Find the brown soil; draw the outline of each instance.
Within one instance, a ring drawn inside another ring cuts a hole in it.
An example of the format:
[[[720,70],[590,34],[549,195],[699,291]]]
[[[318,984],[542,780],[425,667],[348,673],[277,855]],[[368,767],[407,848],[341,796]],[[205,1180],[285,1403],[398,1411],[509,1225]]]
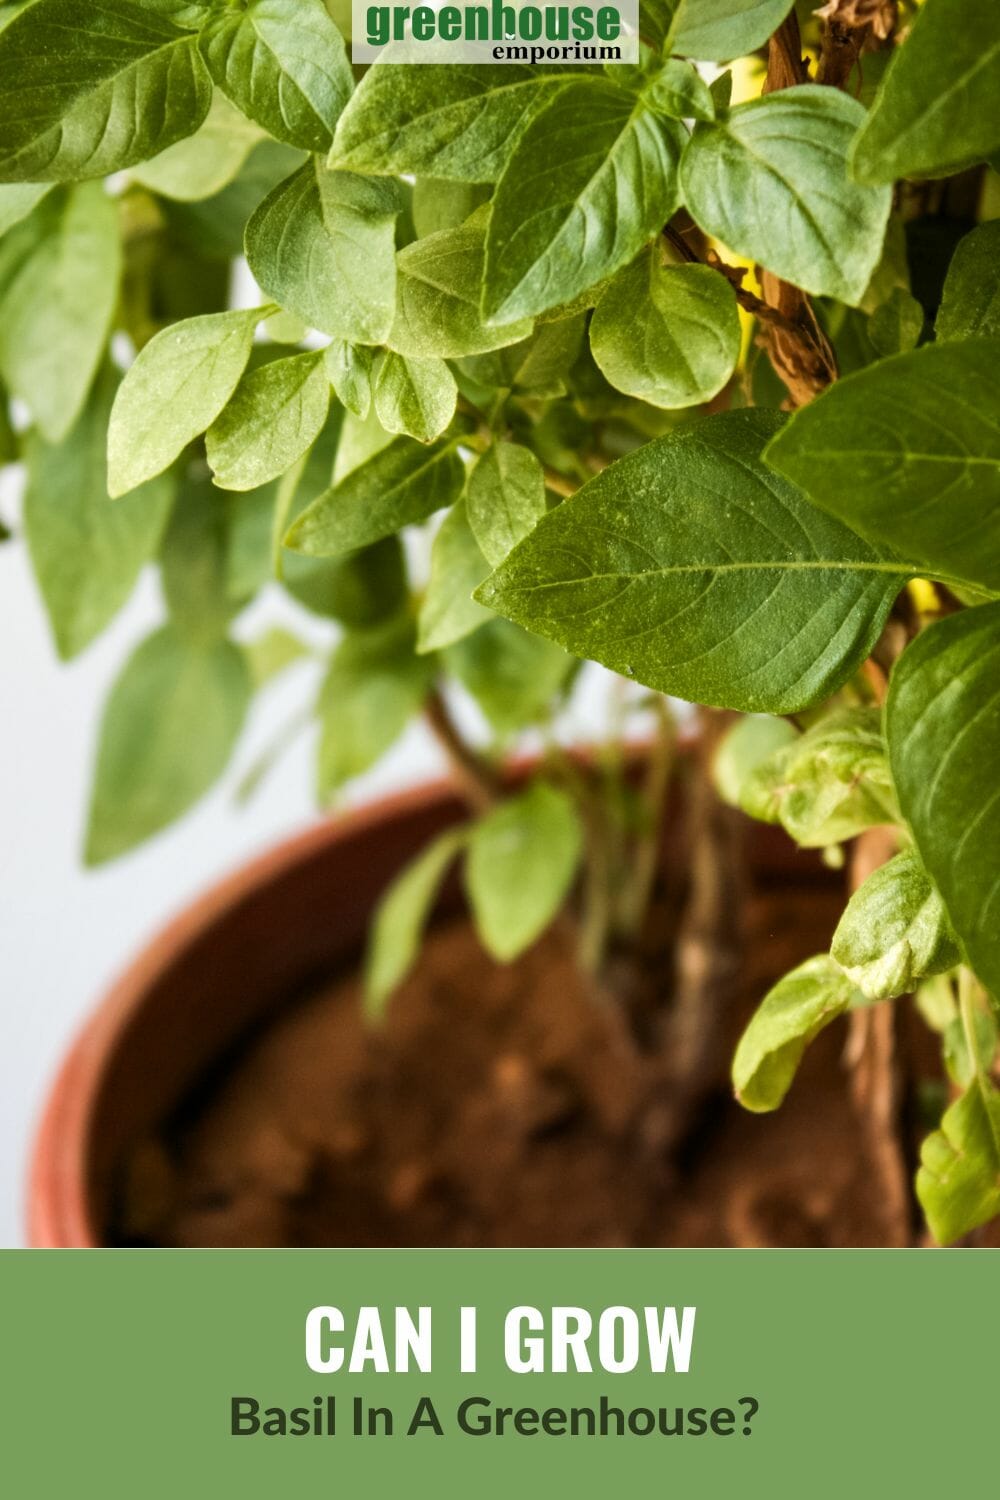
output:
[[[372,1030],[360,1018],[358,980],[345,977],[289,1006],[253,1038],[158,1140],[143,1143],[130,1163],[119,1241],[184,1246],[450,1245],[477,1246],[865,1245],[879,1243],[878,1212],[841,1060],[845,1032],[836,1025],[814,1045],[781,1112],[758,1118],[738,1109],[720,1083],[673,1163],[655,1145],[667,1087],[662,1059],[635,1050],[614,1018],[586,993],[562,938],[551,936],[510,969],[492,965],[463,920],[433,931],[417,973],[396,997],[383,1027]],[[744,992],[722,1050],[728,1055],[742,1022],[769,985],[791,966],[826,946],[843,900],[836,886],[814,880],[757,891],[747,900]]]

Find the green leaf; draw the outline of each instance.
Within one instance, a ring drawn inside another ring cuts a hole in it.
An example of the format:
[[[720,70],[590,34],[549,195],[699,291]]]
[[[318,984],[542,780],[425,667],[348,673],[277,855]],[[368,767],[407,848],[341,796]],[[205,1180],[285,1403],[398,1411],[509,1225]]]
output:
[[[921,348],[875,364],[846,378],[797,413],[766,449],[766,461],[789,479],[805,487],[815,504],[875,541],[898,547],[935,576],[1000,588],[1000,431],[993,415],[1000,400],[1000,340],[976,340]]]
[[[334,653],[319,698],[320,737],[318,753],[318,795],[324,803],[347,781],[369,769],[390,748],[422,704],[432,680],[432,662],[415,654],[414,623],[406,615],[369,629],[348,632]]]
[[[0,373],[13,394],[25,401],[46,440],[55,444],[69,432],[81,411],[107,340],[118,295],[121,261],[116,208],[99,184],[88,184],[48,194],[31,215],[0,239]]]
[[[827,1025],[853,1007],[867,1002],[831,957],[825,954],[810,958],[779,981],[761,1003],[740,1040],[733,1060],[732,1077],[737,1100],[747,1109],[756,1113],[774,1111],[786,1096],[807,1046]]]
[[[518,542],[528,535],[546,512],[545,484],[541,465],[533,452],[524,446],[506,441],[495,441],[476,462],[469,476],[467,494],[469,524],[483,554],[492,567],[498,566]]]
[[[471,596],[488,572],[488,565],[470,528],[465,501],[459,501],[447,514],[435,538],[431,553],[430,577],[419,615],[417,650],[421,653],[436,651],[467,635],[490,617],[490,612],[474,601]]]
[[[456,182],[420,176],[413,185],[411,208],[415,230],[418,238],[428,237],[441,231],[458,228],[489,198],[490,185]]]
[[[908,39],[895,53],[852,152],[852,171],[860,182],[890,183],[899,177],[940,177],[991,154],[1000,144],[1000,125],[995,106],[1000,83],[1000,10],[994,5],[970,7],[967,0],[929,0],[917,11]]]
[[[312,160],[270,194],[251,217],[246,229],[246,253],[252,273],[267,294],[321,332],[356,343],[382,343],[391,329],[395,303],[395,260],[394,227],[400,204],[393,184],[341,172],[330,172]]]
[[[316,556],[334,556],[349,552],[420,521],[458,499],[464,486],[464,466],[451,444],[444,442],[426,448],[406,438],[398,438],[317,498],[299,517],[284,540],[287,547]]]
[[[779,822],[802,847],[824,847],[850,838],[869,827],[899,821],[878,709],[872,708],[840,708],[826,714],[805,732],[758,763],[742,782],[738,804],[751,815],[764,821]]]
[[[208,430],[206,438],[207,457],[218,485],[227,490],[247,491],[264,484],[286,472],[314,442],[327,420],[330,392],[322,352],[312,352],[270,362],[244,376],[232,398]]]
[[[566,83],[530,120],[520,135],[493,197],[487,238],[483,304],[484,317],[495,324],[532,316],[569,300],[628,263],[669,218],[678,204],[677,164],[685,137],[682,125],[655,117],[629,92],[601,79],[582,77]]]
[[[886,725],[890,762],[901,807],[924,865],[936,885],[970,963],[983,984],[1000,1001],[1000,792],[988,772],[1000,763],[1000,694],[997,687],[1000,664],[1000,602],[957,613],[930,626],[906,649],[893,670],[886,709]]]
[[[472,826],[465,869],[465,883],[478,936],[491,955],[502,962],[510,962],[536,941],[556,916],[569,893],[584,845],[579,817],[570,795],[536,779],[526,791],[505,801]]]
[[[228,598],[238,603],[244,603],[264,588],[273,576],[273,533],[278,491],[278,485],[274,482],[247,493],[234,493],[227,497],[226,555],[225,560],[225,587]]]
[[[365,1010],[370,1017],[377,1018],[382,1014],[386,1003],[414,964],[430,912],[449,866],[462,848],[467,836],[465,829],[448,829],[436,839],[402,870],[381,898],[370,931],[365,973]]]
[[[750,777],[777,752],[799,737],[798,732],[787,720],[769,715],[751,714],[740,718],[721,740],[712,762],[712,771],[714,783],[722,799],[731,806],[744,807],[745,787]],[[774,815],[770,811],[766,821],[774,821]]]
[[[935,328],[936,337],[941,341],[1000,336],[1000,220],[994,220],[973,230],[960,241],[949,266]]]
[[[896,287],[885,302],[881,303],[872,313],[868,325],[868,335],[874,349],[879,356],[886,357],[912,350],[918,343],[924,325],[924,312],[920,303],[904,288]]]
[[[343,39],[329,14],[323,0],[252,0],[244,9],[219,9],[202,30],[200,47],[215,82],[243,112],[279,140],[308,151],[325,152],[331,146],[335,124],[353,89],[353,78]]]
[[[207,118],[194,134],[176,143],[132,171],[134,179],[159,195],[180,201],[197,201],[219,194],[237,176],[252,150],[263,139],[263,132],[247,120],[220,94],[215,94]]]
[[[274,520],[275,571],[288,592],[304,606],[319,615],[336,619],[347,626],[361,628],[378,623],[401,610],[407,591],[406,568],[398,538],[392,534],[368,547],[336,557],[314,557],[284,549],[281,541],[290,525],[332,484],[335,454],[339,454],[340,423],[336,411],[312,449],[280,482]]]
[[[193,465],[180,483],[161,551],[161,574],[164,593],[172,624],[179,634],[200,645],[210,645],[224,636],[239,604],[230,587],[229,560],[229,498],[214,487],[203,465]]]
[[[242,727],[252,692],[244,655],[227,640],[203,649],[194,645],[167,626],[146,639],[129,659],[113,687],[102,719],[85,854],[87,865],[95,865],[119,856],[173,822],[198,801],[224,771]]]
[[[862,107],[845,93],[830,87],[805,85],[782,90],[733,108],[724,121],[697,126],[680,165],[685,202],[699,226],[732,250],[809,292],[856,304],[861,301],[878,262],[891,203],[891,188],[859,185],[848,177],[846,153],[864,114]]]
[[[447,428],[454,415],[457,399],[457,387],[453,376],[444,360],[409,358],[387,350],[377,356],[373,370],[373,393],[375,409],[380,424],[387,432],[412,436],[425,444],[431,442]]]
[[[671,47],[675,52],[706,61],[728,61],[755,51],[764,44],[785,18],[792,7],[794,0],[683,0]]]
[[[510,389],[527,394],[549,396],[565,394],[567,377],[580,352],[584,331],[584,316],[578,315],[556,321],[540,323],[531,336],[517,344],[487,355],[463,359],[459,367],[462,373],[482,385]]]
[[[356,345],[344,340],[335,340],[324,350],[324,361],[328,379],[332,385],[338,399],[346,409],[362,419],[368,416],[371,404],[371,371],[373,360],[372,351],[362,345]]]
[[[33,182],[97,178],[148,159],[197,129],[208,113],[212,95],[211,80],[198,52],[196,37],[131,0],[97,0],[82,6],[75,0],[35,0],[0,33],[0,75],[6,82],[0,98],[0,175],[8,181]]]
[[[829,696],[872,650],[893,600],[912,570],[816,510],[798,490],[767,471],[758,454],[780,419],[773,412],[721,413],[686,431],[656,440],[620,460],[584,486],[570,502],[548,513],[476,594],[481,603],[564,646],[663,692],[707,704],[788,714]]]
[[[118,378],[108,366],[101,375],[78,422],[60,445],[50,445],[37,436],[29,440],[27,452],[28,480],[24,504],[24,525],[35,575],[45,603],[59,656],[66,661],[80,653],[105,627],[129,597],[143,565],[155,554],[169,511],[172,486],[161,477],[119,502],[112,502],[107,494],[105,453],[107,422]]]
[[[476,630],[447,648],[444,655],[447,668],[473,698],[494,731],[500,735],[507,735],[550,718],[553,708],[553,700],[564,687],[575,665],[572,658],[553,644],[501,619],[490,619]]]
[[[921,1163],[916,1178],[916,1192],[934,1237],[940,1244],[948,1244],[1000,1214],[1000,1095],[988,1082],[979,1078],[944,1114],[940,1128],[924,1140],[921,1151]]]
[[[302,154],[268,138],[254,148],[236,177],[218,193],[207,199],[181,203],[173,201],[161,202],[159,206],[172,230],[192,253],[228,260],[243,254],[245,230],[249,218],[265,197],[302,164]]]
[[[665,61],[644,91],[644,95],[651,108],[670,117],[680,119],[690,118],[706,120],[714,119],[716,111],[713,97],[708,86],[692,64],[676,57]]]
[[[913,991],[919,979],[947,971],[959,963],[961,957],[942,902],[916,851],[907,848],[873,873],[852,896],[836,930],[831,947],[831,954],[868,1000],[890,999]]]
[[[0,236],[29,215],[52,188],[50,183],[15,183],[13,184],[0,184]]]
[[[265,314],[259,309],[230,311],[189,319],[164,329],[145,346],[127,372],[115,400],[108,432],[109,485],[112,496],[121,496],[167,468],[186,446],[210,426],[233,394],[249,358],[255,326]]]
[[[599,368],[614,388],[660,408],[680,408],[707,401],[721,390],[733,373],[740,350],[741,333],[735,293],[725,278],[705,265],[663,266],[658,247],[653,247],[613,280],[597,304],[590,326],[591,348]]]
[[[473,219],[457,228],[442,231],[407,245],[397,256],[397,302],[395,318],[387,341],[391,349],[405,356],[453,358],[483,353],[524,340],[532,331],[532,320],[523,318],[499,327],[485,326],[480,315],[479,304],[485,257],[486,219],[478,212]]]
[[[269,629],[255,640],[245,643],[243,647],[255,691],[262,688],[282,674],[291,666],[312,657],[311,649],[300,638],[284,628],[276,626]]]
[[[565,74],[546,74],[533,67],[449,64],[412,66],[383,63],[370,67],[339,119],[329,165],[390,176],[407,173],[449,180],[492,183],[500,175],[527,116],[549,92],[562,85]]]

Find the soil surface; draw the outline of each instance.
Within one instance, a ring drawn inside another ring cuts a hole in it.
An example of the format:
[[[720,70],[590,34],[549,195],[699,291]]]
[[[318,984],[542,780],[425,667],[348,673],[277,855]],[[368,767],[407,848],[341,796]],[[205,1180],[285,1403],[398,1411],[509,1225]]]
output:
[[[813,1044],[783,1109],[771,1116],[751,1116],[733,1103],[721,1077],[681,1151],[665,1161],[655,1130],[668,1086],[663,1059],[635,1049],[612,1011],[598,1007],[577,974],[566,939],[551,934],[513,967],[497,967],[485,956],[467,923],[456,919],[431,933],[417,971],[395,998],[383,1026],[373,1030],[360,1016],[358,979],[345,976],[287,1006],[244,1046],[156,1140],[145,1141],[133,1156],[123,1197],[119,1242],[185,1246],[658,1246],[863,1245],[880,1243],[879,1214],[841,1060],[846,1032],[839,1022]],[[826,946],[843,902],[836,884],[813,880],[755,890],[743,912],[747,952],[740,998],[719,1053],[728,1057],[743,1022],[768,987],[790,967]]]

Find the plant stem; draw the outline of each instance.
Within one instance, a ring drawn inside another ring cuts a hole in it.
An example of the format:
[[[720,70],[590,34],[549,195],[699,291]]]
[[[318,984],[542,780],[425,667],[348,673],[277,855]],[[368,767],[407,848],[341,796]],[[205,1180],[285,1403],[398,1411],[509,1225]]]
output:
[[[445,752],[459,791],[474,812],[481,813],[488,811],[496,804],[501,794],[500,783],[492,767],[470,746],[465,743],[452,718],[439,688],[432,688],[425,701],[424,709],[427,722],[439,744]]]
[[[653,706],[657,720],[656,733],[650,748],[645,787],[646,812],[650,823],[639,839],[632,871],[620,904],[620,918],[623,934],[634,940],[640,934],[650,902],[659,860],[662,816],[674,764],[676,744],[676,724],[666,701],[659,695],[654,695]]]

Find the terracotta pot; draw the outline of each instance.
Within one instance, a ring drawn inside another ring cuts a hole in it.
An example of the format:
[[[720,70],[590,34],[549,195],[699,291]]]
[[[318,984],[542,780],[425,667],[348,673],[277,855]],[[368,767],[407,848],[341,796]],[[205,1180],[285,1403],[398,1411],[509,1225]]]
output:
[[[439,831],[467,815],[449,783],[440,781],[327,821],[283,843],[215,886],[172,921],[120,977],[74,1044],[55,1082],[38,1134],[30,1177],[29,1230],[31,1244],[40,1247],[95,1247],[104,1243],[114,1181],[131,1143],[149,1133],[193,1087],[201,1076],[272,1008],[360,954],[373,904],[397,871]],[[797,857],[782,832],[757,825],[749,848],[751,867],[760,874],[787,874]],[[461,898],[455,881],[442,894],[440,910],[455,909]]]

